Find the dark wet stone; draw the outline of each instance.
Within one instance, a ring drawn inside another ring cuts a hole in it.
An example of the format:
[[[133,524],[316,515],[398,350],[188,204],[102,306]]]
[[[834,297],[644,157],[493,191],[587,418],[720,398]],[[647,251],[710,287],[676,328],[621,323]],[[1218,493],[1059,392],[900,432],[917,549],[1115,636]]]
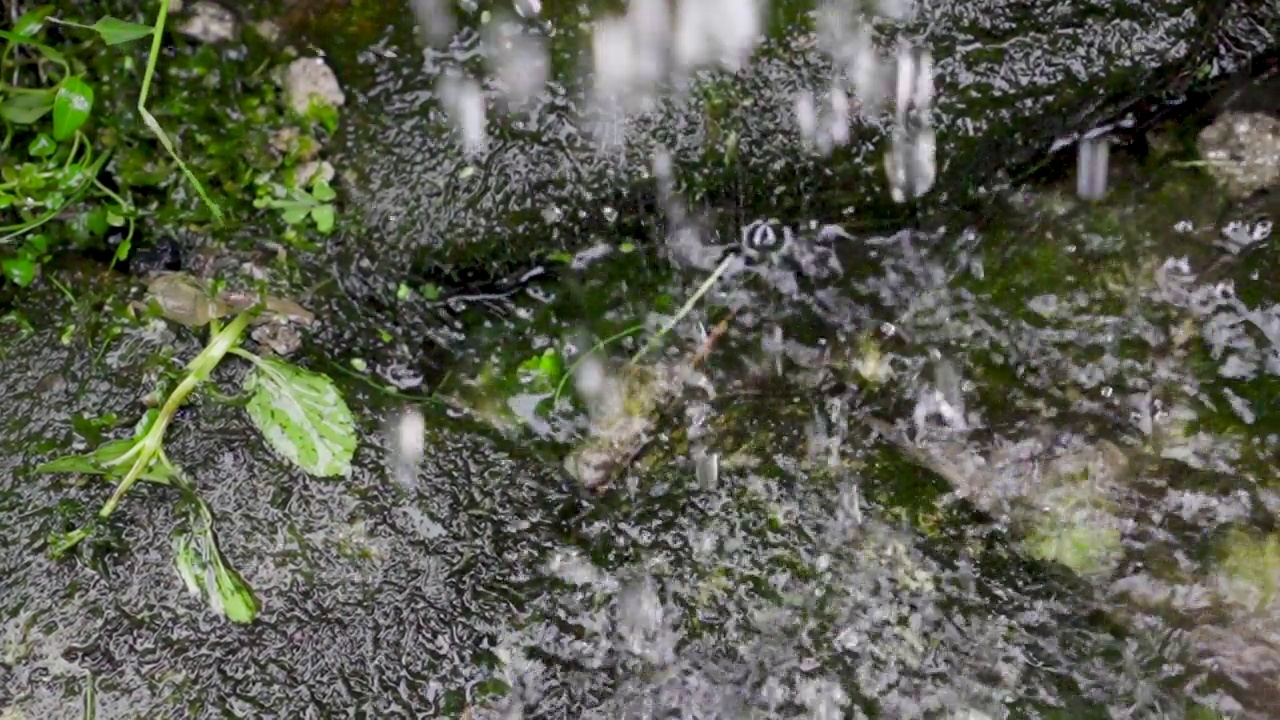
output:
[[[910,213],[890,200],[883,163],[893,118],[886,111],[854,120],[849,143],[827,158],[806,150],[795,119],[796,92],[830,88],[833,69],[794,3],[775,11],[776,30],[747,69],[696,88],[681,101],[669,100],[629,125],[626,154],[597,152],[580,119],[580,92],[571,86],[553,85],[535,100],[532,112],[503,118],[490,111],[488,150],[466,158],[434,90],[444,70],[478,67],[478,34],[464,30],[447,49],[423,50],[399,6],[387,6],[397,18],[376,52],[361,49],[358,64],[342,38],[332,39],[334,65],[353,99],[333,148],[336,164],[353,172],[351,207],[363,208],[369,236],[391,241],[350,242],[349,249],[393,273],[416,261],[499,264],[540,252],[581,249],[600,235],[636,240],[650,237],[658,208],[646,178],[657,147],[669,149],[684,196],[729,209],[735,227],[757,217],[842,219],[851,206],[860,220],[901,226]],[[1228,74],[1276,44],[1280,7],[1268,1],[1225,3],[1214,0],[1131,0],[1103,5],[1047,0],[1028,2],[937,0],[919,3],[919,16],[906,28],[878,25],[880,48],[894,48],[897,36],[926,39],[937,71],[933,122],[937,132],[938,178],[927,205],[959,205],[1033,163],[1055,140],[1122,116],[1142,100],[1174,96],[1205,80],[1204,68]],[[571,35],[569,22],[556,26],[554,64],[559,68],[580,68],[590,41]],[[724,157],[729,137],[736,148],[731,162]]]
[[[132,275],[143,277],[160,272],[175,272],[182,269],[183,254],[180,245],[171,236],[161,235],[149,241],[140,241],[135,243],[125,263],[125,269]]]

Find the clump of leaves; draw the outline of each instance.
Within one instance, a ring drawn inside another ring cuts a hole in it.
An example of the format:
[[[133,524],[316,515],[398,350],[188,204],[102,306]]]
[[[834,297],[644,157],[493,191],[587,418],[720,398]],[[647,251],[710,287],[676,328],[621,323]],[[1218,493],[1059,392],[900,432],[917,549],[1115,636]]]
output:
[[[104,237],[112,226],[129,228],[117,246],[117,260],[129,253],[137,212],[126,188],[114,190],[98,178],[110,151],[95,152],[94,144],[83,130],[94,115],[95,93],[91,83],[61,51],[43,41],[46,27],[52,23],[94,32],[108,45],[127,43],[151,36],[153,41],[137,103],[138,113],[192,184],[217,221],[223,214],[176,152],[170,139],[145,107],[159,54],[169,0],[163,0],[154,26],[135,24],[108,16],[88,25],[53,18],[53,5],[38,6],[21,15],[11,31],[0,31],[5,46],[0,54],[0,118],[4,131],[0,157],[19,157],[4,164],[0,184],[0,269],[7,280],[22,287],[31,283],[49,252],[48,238],[32,234],[51,221],[67,217],[67,211],[84,200],[97,200],[98,208],[81,216],[89,236]]]
[[[61,556],[105,526],[126,493],[140,480],[176,489],[188,520],[174,540],[175,563],[186,586],[217,612],[235,622],[249,623],[257,616],[259,604],[250,587],[223,558],[214,534],[212,513],[196,493],[193,482],[164,453],[163,442],[167,428],[190,394],[205,382],[229,353],[254,364],[244,381],[249,417],[266,441],[280,455],[310,474],[324,478],[349,474],[357,440],[353,416],[329,377],[297,367],[276,358],[261,358],[238,346],[258,308],[241,313],[223,328],[213,323],[210,339],[202,352],[185,366],[185,375],[167,394],[161,407],[147,411],[131,437],[104,442],[90,453],[59,458],[37,468],[43,472],[67,472],[102,475],[116,486],[114,491],[90,523],[50,539],[51,554]]]
[[[83,76],[73,71],[70,60],[59,51],[41,40],[52,6],[34,8],[19,18],[12,31],[0,31],[5,46],[0,53],[0,119],[4,132],[0,153],[7,160],[0,169],[0,270],[6,280],[23,287],[31,283],[49,252],[49,238],[39,229],[62,215],[71,206],[91,197],[100,201],[132,229],[133,204],[100,182],[98,175],[109,155],[96,153],[82,130],[93,114],[95,96],[93,88]],[[34,78],[34,86],[22,85],[22,79]]]
[[[255,207],[277,209],[285,223],[291,226],[301,225],[309,220],[320,233],[329,234],[333,230],[335,223],[335,211],[333,202],[336,198],[336,193],[327,181],[315,180],[308,189],[302,188],[286,188],[279,185],[271,185],[270,194],[255,200]]]

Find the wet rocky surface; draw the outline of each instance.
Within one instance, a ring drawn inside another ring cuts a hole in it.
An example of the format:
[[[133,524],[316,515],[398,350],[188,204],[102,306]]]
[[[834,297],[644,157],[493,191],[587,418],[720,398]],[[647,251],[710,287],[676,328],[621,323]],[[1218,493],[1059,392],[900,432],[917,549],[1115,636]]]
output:
[[[538,18],[522,19],[495,13],[484,27],[465,12],[452,39],[422,51],[400,7],[361,22],[377,31],[362,44],[340,35],[321,36],[356,101],[349,127],[337,140],[338,165],[353,171],[352,196],[373,236],[398,238],[394,248],[383,245],[367,260],[378,267],[523,262],[532,254],[579,249],[600,236],[640,241],[648,237],[654,197],[650,181],[656,149],[671,153],[682,189],[726,212],[725,233],[745,218],[846,221],[850,210],[869,222],[899,222],[910,213],[892,203],[883,165],[895,121],[892,91],[900,38],[926,38],[934,72],[932,105],[920,112],[936,134],[938,180],[926,203],[960,204],[1037,158],[1055,141],[1123,116],[1132,104],[1190,88],[1202,65],[1229,71],[1274,44],[1275,11],[1262,4],[1234,4],[1226,14],[1185,0],[1115,4],[1104,13],[1046,0],[1028,4],[949,2],[914,3],[915,15],[886,11],[862,26],[852,16],[813,17],[805,3],[783,3],[765,21],[772,33],[751,61],[730,74],[712,71],[694,76],[683,93],[655,97],[651,108],[634,112],[603,137],[592,132],[593,123],[612,116],[592,111],[590,82],[579,82],[577,72],[591,62],[590,37],[572,31],[577,15],[549,7]],[[810,89],[842,139],[823,152],[805,135],[796,114],[799,94]],[[551,84],[523,105],[508,106],[504,68],[528,69],[549,62]],[[660,41],[653,48],[656,77],[681,83],[677,64]],[[639,101],[648,87],[619,68],[619,88]],[[514,55],[487,53],[480,44],[494,33]],[[549,55],[515,53],[526,44]]]
[[[345,236],[289,286],[328,286],[305,303],[319,327],[297,362],[333,374],[360,420],[362,444],[349,479],[314,480],[273,456],[234,406],[199,397],[174,426],[169,453],[186,466],[217,516],[222,548],[264,601],[258,624],[232,629],[186,595],[170,561],[172,504],[159,487],[132,494],[113,526],[119,542],[56,563],[44,553],[46,538],[103,497],[103,486],[34,474],[37,463],[127,429],[156,368],[199,352],[200,336],[181,327],[125,323],[121,335],[101,334],[102,321],[134,295],[98,275],[60,274],[88,305],[74,305],[52,287],[37,288],[18,308],[27,324],[0,324],[0,516],[0,716],[78,719],[91,682],[99,717],[345,716],[546,717],[1269,717],[1276,703],[1276,479],[1277,259],[1265,198],[1224,211],[1212,183],[1196,167],[1118,168],[1106,202],[1078,203],[1059,187],[1026,188],[980,225],[874,231],[801,199],[808,184],[765,172],[786,147],[748,153],[753,173],[788,186],[770,205],[793,204],[819,217],[756,223],[750,195],[722,234],[669,232],[644,213],[618,216],[661,239],[624,253],[609,236],[563,265],[547,283],[504,282],[494,291],[391,298],[415,255],[447,234],[483,242],[544,223],[568,245],[584,240],[544,216],[520,220],[529,167],[563,158],[557,149],[519,159],[514,138],[475,174],[441,186],[427,219],[407,198],[448,173],[461,151],[422,134],[379,156],[385,176],[364,169],[353,189],[386,244]],[[390,108],[381,121],[350,115],[346,151],[422,130],[425,88],[396,68],[394,43],[377,45],[341,74],[379,80],[346,105]],[[567,361],[637,322],[647,331],[601,347],[600,408],[573,382],[563,402],[516,370],[549,349]],[[657,351],[629,363],[731,248],[753,256],[719,281]],[[387,428],[410,404],[423,410],[421,464],[393,471]],[[1006,14],[969,17],[960,5],[931,5],[938,18],[981,35]],[[245,272],[244,258],[217,253],[206,274]],[[958,82],[963,64],[941,48],[944,85]],[[430,69],[474,47],[469,35],[448,53],[427,53]],[[963,133],[959,99],[938,131]],[[690,216],[719,199],[693,189]],[[233,388],[244,370],[228,366],[215,379]],[[738,135],[751,151],[768,125]],[[1132,13],[1171,13],[1174,4],[1146,4]],[[609,482],[585,489],[584,465]],[[1169,35],[1136,41],[1154,52]],[[269,327],[259,341],[290,343]],[[1190,26],[1153,24],[1175,36]]]

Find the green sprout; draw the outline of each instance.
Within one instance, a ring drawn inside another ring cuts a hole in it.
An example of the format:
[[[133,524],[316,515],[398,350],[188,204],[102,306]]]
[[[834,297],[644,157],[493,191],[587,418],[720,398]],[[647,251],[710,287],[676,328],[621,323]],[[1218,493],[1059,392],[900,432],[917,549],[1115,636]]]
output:
[[[167,457],[163,445],[167,428],[193,391],[200,387],[229,353],[250,361],[254,367],[244,380],[248,417],[274,451],[311,475],[329,477],[349,474],[357,441],[353,417],[329,377],[298,368],[276,358],[261,358],[238,347],[243,335],[261,308],[254,308],[240,314],[224,327],[213,326],[207,346],[185,366],[185,375],[168,394],[160,408],[147,411],[130,438],[107,441],[88,454],[63,457],[37,467],[38,472],[67,472],[105,476],[116,487],[89,524],[50,538],[50,553],[56,557],[64,555],[105,525],[129,490],[140,480],[176,489],[187,514],[186,528],[174,539],[175,563],[186,586],[220,614],[235,622],[253,622],[259,605],[247,583],[224,560],[214,536],[212,514],[182,471]]]
[[[261,208],[271,208],[279,211],[284,222],[291,226],[296,226],[310,219],[318,231],[325,235],[333,231],[335,223],[335,210],[332,202],[336,197],[336,193],[328,182],[318,179],[311,184],[310,190],[295,188],[288,189],[277,185],[272,189],[273,197],[262,197],[255,200],[255,206]]]

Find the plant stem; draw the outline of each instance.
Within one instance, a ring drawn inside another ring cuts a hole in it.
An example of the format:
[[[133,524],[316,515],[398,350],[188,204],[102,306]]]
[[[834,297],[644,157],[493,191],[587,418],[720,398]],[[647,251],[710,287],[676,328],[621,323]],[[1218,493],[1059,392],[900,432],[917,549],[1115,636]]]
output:
[[[707,277],[690,298],[677,312],[649,341],[631,360],[631,365],[637,363],[643,356],[656,347],[661,338],[689,314],[700,299],[706,294],[737,259],[736,255],[728,255],[716,268],[711,275]]]
[[[171,140],[145,106],[161,47],[163,30],[169,8],[169,0],[161,0],[159,11],[154,25],[152,44],[137,104],[137,109],[148,127],[158,139],[194,187],[201,199],[210,210],[219,224],[224,220],[221,208],[210,199],[203,186],[177,153]]]
[[[167,426],[190,394],[201,382],[205,381],[224,356],[235,347],[256,312],[246,312],[241,314],[213,337],[203,351],[187,365],[188,374],[170,394],[159,412],[157,419],[139,443],[140,451],[128,473],[117,486],[115,491],[98,513],[99,517],[105,520],[113,513],[123,497],[157,456],[162,453],[162,443]]]

